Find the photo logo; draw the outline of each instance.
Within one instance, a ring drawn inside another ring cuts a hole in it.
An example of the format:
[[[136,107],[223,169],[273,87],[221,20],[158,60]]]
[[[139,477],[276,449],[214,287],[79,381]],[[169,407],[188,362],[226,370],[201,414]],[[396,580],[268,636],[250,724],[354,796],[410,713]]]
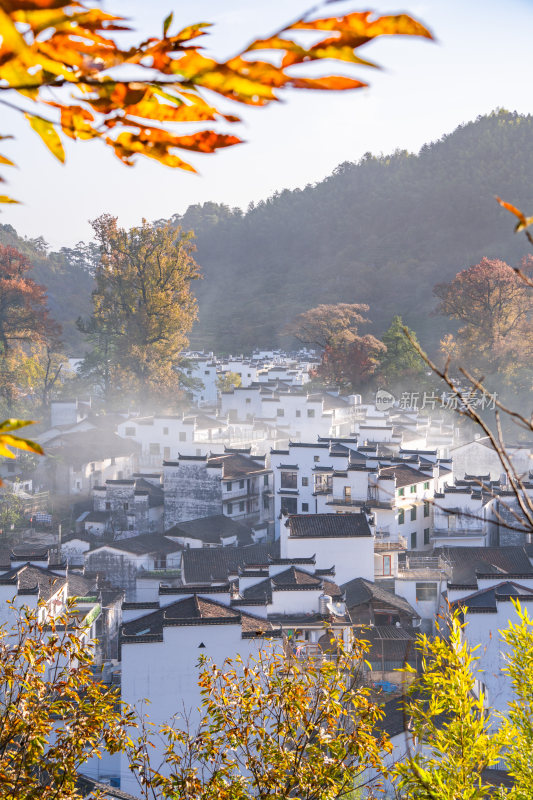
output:
[[[375,396],[375,405],[376,409],[382,411],[386,411],[392,408],[395,403],[395,399],[394,395],[383,389],[378,389]]]

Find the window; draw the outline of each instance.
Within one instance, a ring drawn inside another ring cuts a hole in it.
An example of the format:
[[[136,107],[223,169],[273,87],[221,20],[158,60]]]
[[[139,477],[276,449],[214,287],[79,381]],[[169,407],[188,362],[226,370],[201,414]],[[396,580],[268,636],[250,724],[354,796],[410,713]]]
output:
[[[263,496],[263,508],[266,510],[270,509],[269,508],[269,499],[267,496]]]
[[[264,475],[263,479],[263,483],[265,487],[268,487],[269,485],[269,477],[268,475]]]
[[[405,514],[404,509],[399,509],[398,514],[398,524],[404,524],[405,518]]]
[[[90,468],[91,472],[95,472],[95,463],[91,463],[90,466]]]
[[[430,530],[431,529],[427,528],[425,529],[424,530],[424,544],[427,545],[430,543]]]
[[[125,435],[128,436],[135,436],[136,432],[136,428],[134,427],[126,427],[125,430]]]
[[[158,555],[154,560],[154,568],[157,569],[166,569],[167,565],[167,562],[166,555]]]
[[[179,435],[179,441],[183,442],[186,441],[186,432],[180,432]]]
[[[284,415],[284,409],[282,408],[278,408],[276,412],[277,416],[279,417],[283,417]]]
[[[424,517],[428,517],[430,514],[430,505],[429,501],[424,501],[424,511],[423,513]]]
[[[298,418],[302,417],[301,416],[301,410],[297,409],[296,408],[295,415]]]
[[[110,465],[112,466],[116,464],[116,458],[114,457],[113,456],[110,460]]]
[[[227,491],[231,491],[232,489],[232,483],[231,481],[227,483],[226,486]]]
[[[106,501],[105,505],[105,509],[107,510],[111,510],[111,502],[107,501]]]
[[[128,529],[129,531],[133,531],[134,530],[134,526],[131,522],[129,525],[128,523]]]
[[[424,490],[429,490],[430,486],[429,481],[425,481],[423,485]]]
[[[170,459],[170,447],[164,447],[163,457],[165,461],[171,460]]]
[[[251,398],[246,398],[245,401],[246,404],[251,404]]]
[[[302,477],[301,483],[302,485],[302,487],[308,487],[309,483],[309,478],[307,477]]]
[[[124,502],[126,503],[123,503],[123,509],[124,511],[128,511],[129,506],[128,502]]]
[[[81,489],[81,483],[80,481],[76,481],[76,489]]]
[[[280,486],[283,489],[297,489],[297,472],[288,472],[284,471],[281,473]]]
[[[416,583],[416,601],[435,601],[437,598],[437,583]]]
[[[315,410],[313,409],[308,409],[307,411],[307,415],[310,419],[311,418],[315,416]]]
[[[390,576],[391,574],[391,557],[390,555],[386,555],[384,556],[383,557],[383,576]]]
[[[309,510],[309,504],[307,503],[302,503],[302,512],[308,512]]]
[[[402,487],[398,489],[398,494],[399,496],[403,496],[405,495],[405,491],[404,487]]]
[[[227,506],[227,512],[230,516],[233,512],[233,505],[232,503],[228,503]]]
[[[347,502],[351,502],[351,486],[345,486],[344,489],[344,500]]]
[[[448,517],[448,530],[455,531],[457,528],[457,518],[455,514],[449,514]]]
[[[320,456],[316,455],[314,457],[314,462],[319,462],[320,458]]]
[[[240,502],[239,505],[239,510],[240,512],[244,512],[245,508],[245,504],[244,502]]]
[[[411,485],[410,488],[410,492],[411,494],[416,493],[417,489],[416,485]]]
[[[417,516],[417,508],[416,506],[412,506],[410,510],[410,515],[411,521],[412,521],[416,520]]]
[[[242,481],[239,481],[239,489],[244,489],[245,484],[244,480],[240,480]]]
[[[288,514],[297,514],[297,501],[296,497],[281,497],[281,505],[282,511]]]
[[[160,453],[160,447],[159,443],[150,443],[149,446],[149,454],[152,455],[159,455]]]
[[[206,370],[205,369],[204,374],[208,376],[210,374],[209,371],[210,370]]]
[[[416,550],[417,544],[417,534],[418,533],[415,532],[411,533],[411,548],[412,550]]]
[[[163,435],[168,435],[169,433],[169,428],[167,427],[163,427]]]

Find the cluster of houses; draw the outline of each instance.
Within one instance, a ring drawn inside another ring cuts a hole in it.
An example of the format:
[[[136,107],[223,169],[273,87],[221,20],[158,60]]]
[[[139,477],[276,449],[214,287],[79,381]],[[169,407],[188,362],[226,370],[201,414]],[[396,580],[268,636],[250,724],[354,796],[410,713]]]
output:
[[[50,469],[51,491],[64,491],[75,509],[72,528],[53,548],[0,552],[0,593],[16,605],[44,603],[41,614],[57,615],[74,596],[87,619],[88,635],[98,638],[94,661],[121,687],[122,700],[135,707],[148,698],[150,718],[157,726],[185,708],[193,713],[201,701],[197,684],[199,655],[206,655],[219,664],[238,653],[245,659],[267,644],[293,657],[327,658],[332,633],[346,641],[355,636],[370,642],[366,679],[392,697],[402,681],[400,669],[407,663],[417,666],[415,642],[419,632],[433,632],[436,618],[450,605],[463,607],[469,642],[484,644],[480,661],[488,703],[503,713],[512,693],[504,673],[499,631],[507,626],[514,597],[533,609],[533,543],[498,457],[485,439],[459,440],[452,422],[395,405],[384,411],[362,401],[361,396],[308,390],[312,353],[284,359],[281,353],[259,353],[248,359],[219,359],[192,352],[187,363],[197,403],[185,413],[176,416],[92,415],[90,405],[73,400],[54,403],[51,427],[40,436],[49,458],[37,480]],[[92,765],[94,779],[119,782],[122,790],[137,793],[128,765],[116,758]],[[512,448],[513,463],[524,477],[525,490],[533,500],[533,478],[529,474],[532,447],[522,443]],[[241,385],[221,394],[216,380],[224,372],[239,373]]]

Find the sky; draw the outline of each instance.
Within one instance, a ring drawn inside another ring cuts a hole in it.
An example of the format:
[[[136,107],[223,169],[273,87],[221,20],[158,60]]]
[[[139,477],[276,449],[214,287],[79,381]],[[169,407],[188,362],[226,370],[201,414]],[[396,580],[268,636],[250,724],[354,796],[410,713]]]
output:
[[[264,109],[250,109],[228,102],[224,108],[243,117],[243,125],[226,125],[224,130],[238,134],[246,143],[212,155],[192,155],[198,176],[141,159],[133,169],[122,165],[102,142],[67,142],[67,164],[56,162],[24,120],[13,112],[2,110],[0,134],[14,133],[15,140],[2,143],[2,152],[17,163],[17,169],[2,170],[9,183],[4,189],[23,203],[18,206],[4,206],[0,222],[12,224],[22,236],[43,236],[52,247],[69,246],[91,237],[90,220],[107,211],[118,217],[120,224],[127,227],[184,212],[189,205],[213,201],[243,208],[285,188],[301,187],[324,179],[340,162],[357,160],[366,152],[377,154],[402,149],[416,152],[424,143],[436,140],[459,125],[499,107],[527,114],[533,110],[528,78],[531,72],[533,0],[407,0],[404,7],[382,0],[366,3],[345,0],[325,7],[326,14],[371,9],[381,13],[409,12],[433,31],[435,42],[407,37],[383,37],[358,52],[383,66],[381,71],[362,68],[344,73],[369,81],[371,88],[349,92],[287,92],[284,101]],[[153,32],[160,35],[162,20],[173,10],[175,28],[198,21],[214,22],[213,33],[205,43],[208,53],[220,58],[230,56],[252,38],[270,33],[312,7],[312,0],[189,0],[104,0],[103,7],[129,17],[140,38]]]

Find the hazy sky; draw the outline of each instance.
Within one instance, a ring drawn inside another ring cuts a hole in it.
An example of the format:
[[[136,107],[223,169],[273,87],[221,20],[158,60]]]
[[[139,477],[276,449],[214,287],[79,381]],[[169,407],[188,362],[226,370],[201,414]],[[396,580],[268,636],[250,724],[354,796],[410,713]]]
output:
[[[5,170],[10,194],[24,201],[24,206],[5,207],[0,222],[12,224],[22,235],[43,236],[56,248],[90,236],[89,220],[106,211],[117,215],[124,226],[136,225],[142,217],[156,220],[185,210],[188,205],[211,200],[244,207],[281,189],[302,186],[322,179],[344,160],[357,160],[364,152],[390,152],[397,148],[414,150],[452,130],[459,124],[500,107],[527,113],[532,110],[530,86],[533,18],[533,0],[414,0],[401,7],[384,0],[364,3],[355,1],[326,6],[327,13],[373,8],[381,12],[407,11],[420,19],[434,32],[438,43],[400,37],[382,39],[360,51],[386,68],[382,71],[360,69],[356,75],[370,81],[370,89],[347,93],[292,92],[286,95],[286,102],[266,109],[247,109],[228,103],[246,122],[241,126],[225,126],[248,142],[213,156],[193,156],[199,177],[140,160],[134,168],[125,167],[100,143],[68,143],[66,167],[55,161],[38,139],[16,116],[2,110],[1,133],[16,133],[16,142],[3,142],[2,150],[19,164],[18,170]],[[105,0],[104,7],[129,15],[141,35],[160,32],[162,19],[173,9],[176,26],[204,20],[217,23],[208,44],[213,55],[227,57],[254,36],[267,34],[313,5],[312,0],[216,0]]]

